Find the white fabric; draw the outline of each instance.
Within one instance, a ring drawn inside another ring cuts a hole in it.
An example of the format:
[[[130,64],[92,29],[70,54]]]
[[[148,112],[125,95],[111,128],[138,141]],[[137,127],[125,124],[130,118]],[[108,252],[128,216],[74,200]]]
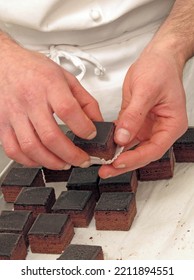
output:
[[[96,1],[84,0],[35,0],[31,1],[23,0],[0,0],[0,28],[6,31],[22,44],[28,48],[43,52],[55,61],[75,74],[79,68],[78,77],[84,86],[99,102],[105,120],[115,120],[120,108],[122,82],[129,67],[135,60],[152,37],[169,12],[175,0],[100,0]],[[137,197],[137,216],[129,232],[104,232],[95,230],[94,219],[88,229],[76,229],[76,233],[72,243],[78,243],[102,245],[106,259],[194,259],[194,221],[193,217],[194,191],[193,183],[194,179],[194,164],[176,164],[173,179],[154,182],[139,183]],[[194,125],[194,96],[193,92],[194,58],[187,63],[184,72],[184,82],[187,98],[187,108],[189,119],[189,125]],[[94,75],[94,67],[105,70],[104,75],[98,76]],[[28,258],[37,258],[39,257],[29,253]],[[41,258],[55,258],[55,256],[42,256]]]

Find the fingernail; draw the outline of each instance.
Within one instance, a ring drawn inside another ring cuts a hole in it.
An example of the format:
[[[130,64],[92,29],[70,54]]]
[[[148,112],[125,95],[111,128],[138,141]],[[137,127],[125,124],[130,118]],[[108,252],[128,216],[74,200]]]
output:
[[[121,142],[123,144],[127,144],[129,142],[130,138],[130,134],[128,130],[121,128],[117,130],[116,135],[117,141]]]
[[[87,168],[91,165],[90,161],[86,161],[84,162],[79,166],[82,168]]]
[[[108,175],[103,179],[107,179],[112,177],[112,175],[110,174]]]
[[[121,164],[115,167],[116,168],[121,169],[126,168],[126,165],[125,164]]]
[[[67,164],[62,168],[65,170],[69,170],[71,167],[71,165]]]
[[[86,138],[89,140],[93,139],[96,135],[97,133],[98,132],[94,131]]]

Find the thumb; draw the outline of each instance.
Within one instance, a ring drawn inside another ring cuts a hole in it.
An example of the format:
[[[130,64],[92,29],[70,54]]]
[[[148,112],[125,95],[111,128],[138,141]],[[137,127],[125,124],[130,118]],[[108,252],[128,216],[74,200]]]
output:
[[[128,144],[134,139],[141,128],[149,111],[150,111],[154,104],[153,105],[153,100],[147,96],[147,98],[145,92],[142,94],[137,94],[133,91],[130,102],[125,108],[126,109],[122,110],[118,120],[117,123],[115,134],[115,142],[120,145],[124,146]]]

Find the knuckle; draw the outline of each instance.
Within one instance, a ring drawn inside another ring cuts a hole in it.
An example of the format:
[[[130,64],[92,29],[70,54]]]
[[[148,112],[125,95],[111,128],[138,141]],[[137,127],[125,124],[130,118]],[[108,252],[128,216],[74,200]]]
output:
[[[21,140],[20,144],[22,152],[24,152],[26,154],[31,154],[31,153],[35,147],[35,143],[30,139],[24,139],[26,140]]]
[[[6,154],[10,159],[15,159],[17,156],[19,152],[19,149],[15,146],[5,146],[3,147]]]
[[[52,130],[46,130],[42,132],[41,135],[41,141],[48,146],[55,142],[56,140],[56,133]]]
[[[60,117],[65,118],[63,117],[68,117],[75,109],[75,102],[73,101],[68,103],[63,104],[59,104],[56,109],[56,114]]]

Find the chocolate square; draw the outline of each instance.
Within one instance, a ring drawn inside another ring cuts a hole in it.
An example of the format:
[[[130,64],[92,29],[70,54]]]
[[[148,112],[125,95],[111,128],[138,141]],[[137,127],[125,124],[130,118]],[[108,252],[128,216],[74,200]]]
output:
[[[115,127],[114,123],[110,122],[93,122],[96,127],[97,133],[96,137],[90,140],[83,139],[75,135],[73,139],[72,140],[74,144],[86,152],[91,156],[93,156],[105,159],[105,160],[109,160],[113,158],[115,154],[116,148],[116,144],[114,141],[114,133]]]
[[[101,246],[93,245],[89,245],[73,244],[69,244],[62,254],[59,256],[58,260],[104,260],[102,248]]]
[[[178,139],[177,139],[173,145],[174,152],[176,161],[179,162],[194,162],[194,127],[189,127],[185,133]]]
[[[55,188],[49,187],[41,187],[37,188],[23,188],[14,203],[14,210],[29,210],[33,212],[34,217],[36,217],[38,213],[47,212],[51,212],[51,209],[56,200],[54,189]]]
[[[140,168],[137,170],[138,176],[138,180],[143,181],[157,180],[168,179],[172,178],[174,173],[175,156],[174,155],[173,148],[171,147],[159,160],[155,161],[152,162],[145,166]]]
[[[99,190],[98,188],[99,176],[98,174],[99,166],[91,166],[87,168],[73,168],[73,169],[70,176],[66,186],[68,190],[90,190],[95,194],[96,200],[99,198]]]
[[[92,218],[94,213],[94,209],[96,202],[92,191],[72,190],[68,190],[70,191],[63,191],[59,196],[52,208],[52,212],[57,213],[64,213],[69,214],[72,220],[75,227],[87,227],[89,224]]]
[[[117,191],[122,192],[136,192],[137,187],[138,183],[137,178],[136,171],[131,171],[123,174],[105,179],[100,178],[99,183],[99,189],[100,193],[107,192],[112,192]]]
[[[21,234],[23,235],[26,242],[27,244],[27,234],[34,220],[32,216],[32,212],[30,211],[13,211],[5,210],[1,212],[0,217],[0,232],[14,233]]]
[[[27,254],[27,249],[24,240],[23,236],[21,234],[9,233],[0,233],[0,260],[23,260],[25,259]]]

